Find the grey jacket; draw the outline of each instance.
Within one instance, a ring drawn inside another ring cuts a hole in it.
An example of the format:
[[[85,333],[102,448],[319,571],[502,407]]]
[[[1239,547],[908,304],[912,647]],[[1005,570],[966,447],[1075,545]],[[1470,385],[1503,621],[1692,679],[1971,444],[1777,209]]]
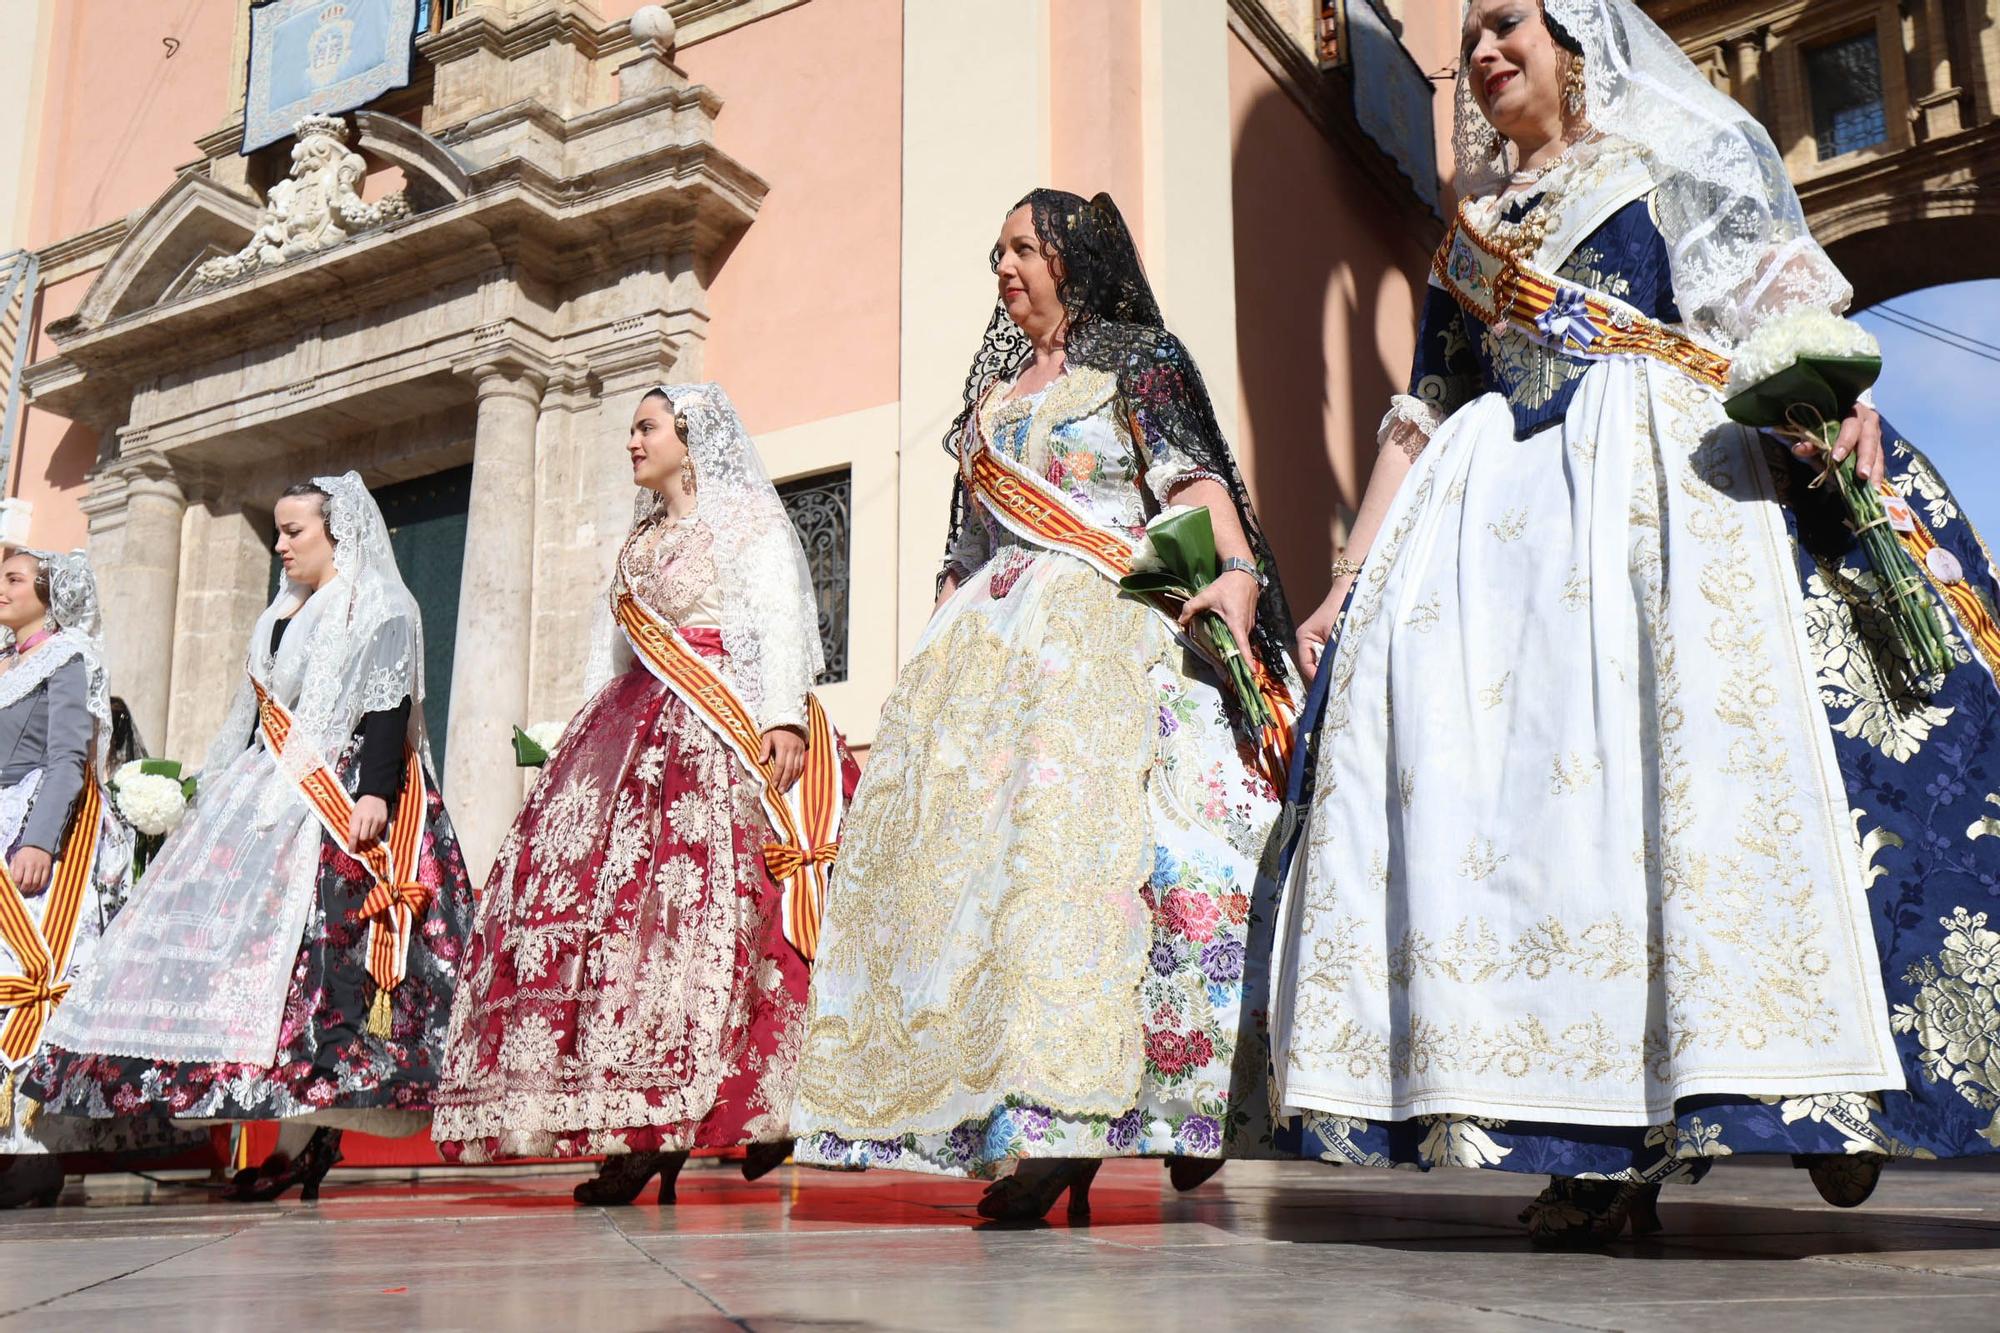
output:
[[[13,785],[38,768],[45,772],[23,831],[21,843],[57,855],[74,803],[81,790],[88,761],[94,723],[87,705],[87,668],[82,658],[73,658],[56,668],[45,682],[0,712],[0,785]]]

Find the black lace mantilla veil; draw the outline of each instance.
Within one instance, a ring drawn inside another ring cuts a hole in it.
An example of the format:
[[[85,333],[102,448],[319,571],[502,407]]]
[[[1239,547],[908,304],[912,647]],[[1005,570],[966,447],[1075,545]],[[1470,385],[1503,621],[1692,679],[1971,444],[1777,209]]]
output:
[[[1122,215],[1106,192],[1088,200],[1067,192],[1038,188],[1014,206],[1031,206],[1036,233],[1047,254],[1060,261],[1058,291],[1069,315],[1066,360],[1114,375],[1143,452],[1145,439],[1165,435],[1227,488],[1258,563],[1271,581],[1259,601],[1253,648],[1275,680],[1287,678],[1284,662],[1295,631],[1270,549],[1229,446],[1219,429],[1203,379],[1186,347],[1167,328]],[[1032,346],[998,303],[964,385],[964,405],[945,436],[945,448],[957,457],[979,402],[991,385],[1017,376],[1030,361]],[[961,483],[955,490],[948,551],[968,518],[969,499]]]

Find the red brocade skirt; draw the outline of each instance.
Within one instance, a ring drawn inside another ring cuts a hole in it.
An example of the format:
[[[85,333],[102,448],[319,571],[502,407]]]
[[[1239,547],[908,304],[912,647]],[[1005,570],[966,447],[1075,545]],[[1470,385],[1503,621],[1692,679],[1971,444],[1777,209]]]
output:
[[[810,971],[781,932],[781,893],[764,868],[762,849],[772,838],[755,783],[706,723],[645,669],[638,666],[604,685],[570,724],[526,801],[486,883],[453,1006],[432,1135],[451,1161],[683,1150],[785,1139]],[[681,634],[704,658],[726,662],[718,631],[694,628]],[[843,778],[850,794],[859,772],[843,752]]]

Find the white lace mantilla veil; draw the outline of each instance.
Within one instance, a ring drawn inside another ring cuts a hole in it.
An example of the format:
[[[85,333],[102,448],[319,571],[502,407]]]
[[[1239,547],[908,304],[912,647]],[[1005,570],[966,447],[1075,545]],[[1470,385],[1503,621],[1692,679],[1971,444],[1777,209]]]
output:
[[[36,558],[50,586],[46,620],[57,630],[36,652],[0,677],[0,710],[27,696],[69,659],[82,658],[87,670],[87,705],[96,725],[92,745],[93,766],[101,773],[110,734],[108,681],[102,645],[100,600],[93,571],[84,550],[58,553],[18,547],[11,554],[24,554]],[[13,639],[9,632],[7,652],[11,652]]]
[[[1670,255],[1675,296],[1688,331],[1726,354],[1769,317],[1807,306],[1845,313],[1853,289],[1812,238],[1799,197],[1767,132],[1752,114],[1707,81],[1678,46],[1630,0],[1542,0],[1546,14],[1582,47],[1586,82],[1586,116],[1591,127],[1639,147],[1655,176],[1655,214]],[[1474,198],[1501,188],[1511,171],[1504,142],[1491,131],[1474,98],[1468,62],[1460,61],[1453,140],[1460,196]]]
[[[696,516],[712,531],[728,680],[762,729],[806,725],[805,700],[825,665],[810,567],[796,531],[733,404],[719,384],[658,385],[686,424],[689,449],[697,480]],[[624,639],[601,608],[586,679],[586,695],[593,695],[624,663]],[[656,492],[640,489],[635,502],[634,525],[651,517],[664,502]]]
[[[410,739],[429,760],[423,721],[423,644],[418,610],[398,571],[382,515],[358,474],[313,479],[326,494],[325,519],[334,543],[334,577],[316,592],[288,580],[251,632],[247,668],[294,715],[296,726],[280,763],[256,737],[255,693],[245,680],[210,750],[194,807],[154,860],[131,905],[114,920],[98,947],[95,965],[54,1019],[50,1040],[68,1050],[170,1060],[268,1063],[274,1058],[290,971],[317,892],[320,828],[298,789],[298,778],[319,758],[334,766],[365,715],[412,699]],[[278,653],[269,650],[274,621],[292,616]]]

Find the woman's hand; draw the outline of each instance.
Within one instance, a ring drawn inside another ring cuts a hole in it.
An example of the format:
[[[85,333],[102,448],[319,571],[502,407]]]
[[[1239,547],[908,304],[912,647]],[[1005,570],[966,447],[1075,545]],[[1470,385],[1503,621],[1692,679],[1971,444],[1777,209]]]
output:
[[[1843,422],[1831,454],[1832,461],[1837,463],[1858,452],[1856,463],[1856,475],[1863,481],[1874,482],[1882,480],[1886,474],[1885,454],[1879,412],[1865,404],[1857,402],[1853,410]],[[1816,443],[1804,442],[1794,446],[1794,455],[1805,461],[1814,461],[1820,450]]]
[[[374,844],[382,835],[388,824],[388,808],[385,800],[378,796],[368,795],[357,799],[350,821],[348,845],[351,850],[359,852]]]
[[[24,897],[37,897],[46,890],[51,878],[53,859],[49,853],[33,846],[22,846],[9,861],[9,870],[16,887]]]
[[[773,780],[779,793],[786,793],[795,785],[802,773],[806,754],[806,742],[802,733],[794,727],[776,727],[764,732],[764,746],[761,758],[763,763],[772,770]]]
[[[1315,679],[1326,648],[1337,629],[1341,611],[1355,576],[1345,575],[1335,580],[1327,596],[1313,614],[1299,626],[1296,645],[1300,667],[1305,681],[1309,684]]]
[[[1221,575],[1185,604],[1178,622],[1183,629],[1189,628],[1200,613],[1212,611],[1219,615],[1234,635],[1236,643],[1246,654],[1250,651],[1251,633],[1261,589],[1256,578],[1242,570],[1228,570]]]

